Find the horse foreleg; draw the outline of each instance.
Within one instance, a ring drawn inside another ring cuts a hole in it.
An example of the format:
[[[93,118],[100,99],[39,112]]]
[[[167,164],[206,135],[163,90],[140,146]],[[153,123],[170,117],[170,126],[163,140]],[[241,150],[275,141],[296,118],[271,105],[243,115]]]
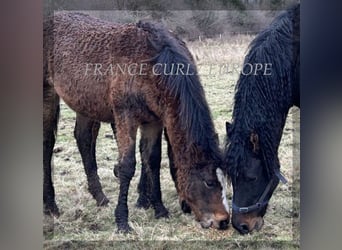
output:
[[[141,172],[139,183],[137,188],[139,196],[136,205],[136,207],[146,209],[148,209],[151,205],[150,199],[151,199],[150,195],[151,191],[151,179],[148,179],[148,175],[147,173],[148,169],[144,161],[142,161]],[[119,178],[119,169],[120,165],[116,164],[115,166],[114,164],[114,175]],[[111,123],[112,130],[114,134],[115,140],[117,141],[116,131],[115,122]],[[141,156],[142,154],[142,150],[144,147],[144,141],[140,139],[140,143],[139,145]]]
[[[51,87],[47,84],[44,83],[43,118],[43,168],[44,172],[43,183],[43,192],[44,214],[51,214],[58,217],[60,214],[57,206],[55,200],[55,192],[54,190],[51,171],[52,171],[51,161],[55,142],[55,138],[57,131],[57,127],[59,111],[59,98],[55,92],[54,93],[53,87]]]
[[[117,135],[115,122],[112,122],[111,125],[112,130],[114,135],[115,140],[117,143]],[[114,170],[113,170],[115,177],[119,178],[119,168],[120,166],[116,164],[114,166]],[[120,156],[117,158],[120,159]]]
[[[119,232],[123,232],[126,233],[132,230],[128,223],[128,208],[127,201],[128,193],[130,182],[135,172],[135,168],[136,162],[135,155],[136,135],[138,127],[138,124],[135,120],[131,119],[129,114],[115,111],[114,113],[115,117],[116,133],[120,159],[117,165],[118,172],[120,183],[120,189],[118,199],[118,203],[115,210],[115,218]]]
[[[152,193],[151,183],[152,181],[150,172],[151,172],[150,168],[148,167],[146,159],[144,154],[144,150],[147,146],[147,141],[142,138],[141,137],[139,147],[140,151],[142,164],[141,169],[141,173],[139,183],[137,188],[139,196],[135,207],[147,209],[150,207],[151,203],[151,191]]]
[[[152,123],[150,124],[144,124],[141,128],[141,154],[143,166],[142,172],[145,168],[146,181],[145,188],[150,186],[150,198],[152,205],[155,210],[155,217],[158,218],[164,217],[168,217],[168,211],[163,204],[160,183],[161,149],[162,124],[158,123]],[[142,188],[144,187],[142,183]]]
[[[95,199],[98,206],[102,206],[107,205],[109,201],[102,191],[102,187],[97,173],[96,152],[96,140],[100,126],[100,122],[92,120],[77,113],[76,117],[76,121],[74,133],[79,151],[80,152],[88,182],[88,189],[91,194]]]
[[[167,142],[167,152],[169,160],[169,163],[170,173],[176,188],[176,189],[178,193],[177,176],[177,169],[175,167],[173,158],[173,154],[171,146],[169,140],[166,129],[164,129],[164,132],[165,138]]]
[[[177,193],[179,193],[177,179],[177,169],[174,164],[174,162],[172,148],[170,144],[166,129],[164,131],[166,142],[167,140],[167,150],[169,161],[169,166],[171,175],[176,187]],[[191,209],[189,205],[187,204],[185,200],[179,200],[181,208],[184,213],[191,213]]]

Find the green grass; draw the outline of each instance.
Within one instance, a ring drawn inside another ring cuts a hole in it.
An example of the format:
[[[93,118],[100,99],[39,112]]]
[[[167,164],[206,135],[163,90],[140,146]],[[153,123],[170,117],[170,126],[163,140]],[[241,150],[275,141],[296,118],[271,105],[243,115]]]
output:
[[[59,150],[54,155],[54,181],[57,204],[62,214],[59,218],[51,219],[44,217],[44,247],[48,249],[62,248],[103,249],[109,248],[122,249],[198,249],[206,248],[210,249],[227,248],[266,249],[297,249],[299,244],[299,109],[295,108],[291,109],[286,125],[279,150],[279,154],[282,171],[290,182],[286,185],[279,185],[272,197],[262,230],[245,236],[239,235],[231,226],[225,231],[220,231],[213,229],[202,229],[192,215],[186,215],[181,212],[175,188],[170,175],[165,141],[162,146],[163,154],[161,176],[162,193],[165,206],[169,209],[170,219],[155,220],[153,209],[145,210],[138,209],[134,206],[137,199],[137,185],[140,175],[140,154],[136,155],[137,163],[136,172],[130,186],[128,203],[129,209],[129,222],[134,232],[127,235],[115,233],[116,227],[113,214],[117,201],[119,184],[113,173],[113,167],[117,158],[117,147],[115,141],[107,136],[112,134],[110,124],[102,124],[97,141],[97,155],[98,171],[105,194],[110,200],[110,204],[106,207],[97,207],[95,201],[87,190],[87,183],[81,160],[73,134],[75,119],[75,113],[62,102],[61,111],[57,141],[55,147]],[[206,97],[211,109],[216,129],[222,146],[225,139],[225,121],[231,121],[232,106],[235,84],[238,78],[238,73],[218,75],[206,75],[208,68],[207,63],[235,63],[241,65],[252,36],[234,36],[228,41],[207,40],[203,42],[197,42],[187,43],[196,60],[201,76],[201,80],[206,92]]]

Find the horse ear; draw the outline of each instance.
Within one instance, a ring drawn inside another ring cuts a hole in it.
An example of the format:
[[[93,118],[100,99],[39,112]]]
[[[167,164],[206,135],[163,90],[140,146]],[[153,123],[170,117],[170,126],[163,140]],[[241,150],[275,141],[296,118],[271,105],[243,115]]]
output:
[[[227,136],[231,130],[231,125],[232,127],[231,122],[230,124],[227,120],[226,123],[226,130]]]
[[[253,150],[255,153],[258,152],[259,148],[259,141],[258,134],[254,132],[252,132],[250,138],[250,140],[253,146]]]

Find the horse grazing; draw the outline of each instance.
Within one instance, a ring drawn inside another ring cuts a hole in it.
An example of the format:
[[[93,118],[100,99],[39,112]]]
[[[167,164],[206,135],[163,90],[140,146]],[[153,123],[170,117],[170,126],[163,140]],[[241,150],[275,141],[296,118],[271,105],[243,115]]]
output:
[[[136,205],[139,208],[148,209],[151,205],[155,210],[155,218],[168,217],[169,212],[165,207],[162,201],[159,174],[161,159],[161,139],[162,134],[160,133],[155,141],[155,145],[152,146],[153,153],[150,153],[147,146],[148,144],[147,140],[142,137],[139,146],[142,159],[141,174],[138,186],[138,192],[139,196]],[[97,172],[96,152],[95,152],[97,135],[100,128],[100,121],[90,119],[76,112],[76,119],[74,131],[74,135],[82,160],[88,183],[88,190],[95,200],[98,206],[103,206],[107,205],[109,201],[103,192]],[[56,133],[59,114],[59,97],[53,88],[49,86],[47,81],[44,81],[44,176],[44,214],[53,215],[59,217],[60,213],[55,201],[55,195],[51,177],[51,162]],[[165,130],[165,136],[167,140],[170,170],[172,178],[175,184],[177,183],[174,165],[172,159],[172,153],[166,132]],[[185,201],[180,200],[182,211],[190,214],[191,210]],[[113,121],[111,124],[115,139],[116,135],[115,122]],[[113,172],[118,178],[118,172],[116,167]],[[153,181],[155,184],[153,190],[151,184]]]
[[[245,74],[241,73],[236,88],[232,124],[226,122],[227,136],[224,159],[233,187],[232,212],[232,225],[242,234],[261,229],[269,200],[280,180],[286,182],[285,178],[281,175],[278,154],[278,149],[289,108],[293,106],[300,106],[299,89],[300,42],[299,38],[300,8],[299,4],[282,13],[264,30],[251,42],[249,51],[243,65],[272,64],[271,72],[264,74]]]
[[[106,122],[115,121],[119,158],[116,168],[120,183],[118,203],[115,212],[115,218],[119,231],[126,232],[132,230],[128,224],[128,211],[127,200],[129,185],[135,171],[136,160],[135,155],[136,134],[139,127],[146,143],[145,153],[151,155],[156,141],[165,127],[170,145],[179,198],[187,203],[202,226],[206,228],[211,226],[221,229],[227,229],[229,217],[228,207],[225,194],[226,188],[224,175],[221,169],[223,162],[209,108],[197,72],[196,67],[186,46],[170,32],[162,26],[146,22],[118,25],[82,14],[72,13],[57,13],[44,31],[44,44],[46,67],[44,79],[44,88],[54,89],[70,108],[89,119]],[[52,187],[51,176],[43,176],[48,186]],[[153,191],[156,182],[151,183]],[[50,197],[44,195],[46,201]]]

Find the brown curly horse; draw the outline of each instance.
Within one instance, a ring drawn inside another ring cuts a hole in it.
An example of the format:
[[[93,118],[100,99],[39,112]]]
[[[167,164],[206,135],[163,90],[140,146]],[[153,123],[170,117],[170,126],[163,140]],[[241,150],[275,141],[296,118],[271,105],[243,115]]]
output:
[[[92,120],[107,122],[115,121],[116,132],[119,154],[119,161],[116,168],[120,181],[118,204],[115,210],[115,218],[119,231],[129,232],[127,200],[129,185],[135,171],[135,147],[137,130],[140,126],[142,137],[146,140],[145,149],[146,154],[153,154],[155,142],[165,127],[172,152],[170,153],[174,163],[177,190],[181,200],[185,201],[194,213],[195,217],[203,227],[227,228],[229,217],[228,207],[225,195],[225,178],[222,172],[222,158],[210,112],[197,72],[196,67],[186,46],[169,31],[162,26],[147,22],[135,24],[118,25],[82,14],[72,13],[58,13],[44,26],[44,105],[55,107],[52,102],[58,102],[59,95],[67,105],[79,114]],[[57,116],[58,110],[44,108],[44,167],[44,192],[44,205],[52,211],[58,211],[54,199],[50,163],[45,165],[45,161],[51,160],[49,148],[53,147]],[[152,181],[153,190],[156,183]]]

